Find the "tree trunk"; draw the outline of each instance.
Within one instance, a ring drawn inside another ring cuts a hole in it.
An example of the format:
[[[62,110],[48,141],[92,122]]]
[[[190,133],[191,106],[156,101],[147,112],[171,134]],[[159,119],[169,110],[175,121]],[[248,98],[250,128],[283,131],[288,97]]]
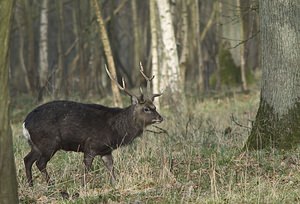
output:
[[[222,36],[222,26],[221,22],[222,8],[222,4],[221,0],[217,0],[216,5],[216,12],[217,10],[216,17],[216,26],[217,40],[218,52],[216,56],[216,71],[215,69],[216,75],[216,84],[215,89],[217,90],[221,90],[222,86],[221,81],[221,70],[220,57],[219,57],[221,49],[222,49],[222,39],[219,37]]]
[[[48,0],[42,0],[41,10],[40,21],[40,32],[39,51],[39,92],[38,101],[41,101],[43,97],[43,92],[47,82],[48,74],[48,9],[49,3],[48,5]]]
[[[57,39],[58,59],[58,64],[57,68],[58,72],[57,74],[60,75],[57,77],[56,90],[55,89],[56,95],[59,91],[60,87],[63,91],[65,98],[67,99],[69,94],[68,91],[68,66],[65,66],[64,43],[65,41],[64,36],[64,12],[63,1],[61,0],[57,0],[56,2],[57,18],[58,28]]]
[[[300,9],[298,1],[290,0],[281,1],[265,0],[260,0],[259,4],[261,24],[261,65],[263,70],[260,105],[257,113],[255,122],[250,135],[246,143],[245,148],[254,149],[259,149],[268,147],[285,148],[290,148],[300,143],[300,106],[299,102],[300,92],[300,31]]]
[[[167,75],[166,78],[168,84],[165,85],[168,87],[162,87],[170,90],[170,96],[175,103],[181,100],[182,88],[182,82],[180,78],[179,64],[175,37],[171,14],[170,7],[168,0],[157,0],[158,12],[159,13],[160,25],[162,41],[164,59],[163,59]]]
[[[192,18],[194,34],[195,38],[196,45],[195,46],[195,53],[198,72],[197,88],[199,93],[203,93],[205,89],[204,88],[204,80],[205,82],[204,75],[204,67],[202,51],[202,42],[200,38],[200,17],[199,0],[193,0],[191,4],[193,13],[192,11],[193,20]]]
[[[83,30],[85,27],[84,21],[85,17],[84,12],[84,5],[83,1],[79,0],[76,1],[77,12],[75,13],[77,18],[76,19],[76,24],[77,22],[76,29],[76,33],[78,38],[78,42],[77,51],[79,55],[78,66],[79,64],[79,85],[80,93],[83,98],[85,98],[88,92],[87,87],[87,67],[85,63],[86,61],[86,55],[84,46],[85,42],[84,36],[85,32]]]
[[[108,65],[108,68],[113,78],[117,79],[116,75],[116,71],[115,64],[113,59],[112,52],[110,45],[109,40],[105,26],[104,22],[102,17],[101,10],[99,7],[97,0],[93,0],[93,6],[95,10],[95,12],[97,16],[97,20],[99,24],[101,37],[102,42]],[[117,106],[121,106],[123,105],[122,102],[120,95],[119,90],[116,84],[112,82],[111,84],[112,88],[113,95],[114,101],[114,105]]]
[[[156,7],[156,1],[152,0],[150,0],[150,17],[151,37],[151,43],[152,63],[152,75],[154,75],[155,76],[152,82],[153,82],[153,93],[158,93],[160,92],[159,87],[160,76],[159,71],[158,60],[158,56],[157,33],[157,19],[156,14],[157,16]],[[155,101],[156,108],[159,110],[160,107],[159,98],[158,96]]]
[[[15,18],[18,29],[19,41],[19,48],[18,52],[19,56],[20,66],[23,72],[24,76],[25,84],[28,91],[32,96],[34,92],[34,90],[32,86],[31,87],[29,75],[26,65],[24,57],[25,33],[25,26],[26,28],[24,11],[25,9],[24,2],[20,0],[16,2],[15,11]]]
[[[0,40],[1,45],[0,54],[0,105],[0,158],[0,193],[1,203],[7,204],[11,204],[18,203],[17,181],[16,178],[16,170],[14,161],[12,137],[9,118],[9,97],[8,78],[9,68],[8,61],[10,28],[13,4],[13,0],[6,0],[4,1],[0,1]]]
[[[39,77],[38,72],[38,68],[36,60],[35,61],[37,49],[35,47],[35,36],[33,23],[32,16],[33,10],[30,5],[30,1],[23,1],[25,9],[25,21],[26,19],[25,29],[27,33],[28,37],[28,46],[26,50],[25,50],[27,54],[27,69],[29,81],[31,89],[36,95],[38,92],[38,87],[39,89],[38,80]]]
[[[241,71],[241,87],[243,92],[244,92],[248,91],[248,87],[246,77],[247,62],[248,50],[248,46],[249,42],[247,39],[250,37],[249,34],[250,29],[249,28],[250,4],[250,0],[237,0],[237,4],[240,11],[239,14],[240,14],[241,24],[241,36],[242,36],[241,40],[245,42],[241,44],[240,49],[240,57],[241,63],[240,67]]]
[[[132,77],[132,81],[137,84],[139,84],[140,83],[139,72],[137,71],[139,66],[139,62],[141,61],[140,56],[140,49],[141,43],[139,29],[140,31],[139,27],[137,9],[137,4],[136,0],[131,0],[132,17],[133,27],[133,33],[134,43],[133,48],[134,46],[133,53],[133,68],[131,72]]]
[[[182,20],[181,33],[181,44],[182,48],[179,61],[180,71],[180,77],[182,85],[183,87],[185,84],[187,68],[188,57],[189,53],[189,49],[188,44],[189,46],[188,37],[188,18],[187,3],[186,1],[182,1],[181,22]]]

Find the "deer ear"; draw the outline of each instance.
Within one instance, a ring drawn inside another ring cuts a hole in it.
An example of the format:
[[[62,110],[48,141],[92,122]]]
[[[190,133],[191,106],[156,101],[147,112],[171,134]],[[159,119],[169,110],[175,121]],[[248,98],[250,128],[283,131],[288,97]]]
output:
[[[135,105],[139,103],[138,98],[134,96],[133,97],[132,95],[131,100],[132,105]]]

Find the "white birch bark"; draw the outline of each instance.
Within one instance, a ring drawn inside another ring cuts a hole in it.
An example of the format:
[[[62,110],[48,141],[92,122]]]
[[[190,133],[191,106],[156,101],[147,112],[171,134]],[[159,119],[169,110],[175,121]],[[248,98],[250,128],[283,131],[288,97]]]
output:
[[[160,78],[158,66],[158,57],[157,32],[157,28],[156,5],[156,1],[152,0],[150,0],[150,16],[151,36],[151,42],[152,62],[152,75],[154,75],[155,76],[152,82],[152,90],[154,94],[160,92],[159,87],[159,78]],[[157,97],[155,103],[157,109],[159,110],[159,97]]]
[[[163,48],[163,52],[165,64],[167,71],[167,78],[168,82],[167,87],[161,87],[164,89],[169,87],[172,93],[177,92],[181,92],[181,85],[179,73],[179,64],[177,52],[176,43],[173,25],[172,23],[172,19],[170,7],[168,0],[157,0],[158,12],[159,13],[160,25]]]

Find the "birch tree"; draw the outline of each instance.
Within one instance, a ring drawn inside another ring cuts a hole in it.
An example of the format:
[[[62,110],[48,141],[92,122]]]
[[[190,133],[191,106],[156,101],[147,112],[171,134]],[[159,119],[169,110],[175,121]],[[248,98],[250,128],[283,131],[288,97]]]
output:
[[[166,73],[166,76],[162,74],[162,80],[167,81],[166,87],[161,87],[162,89],[169,88],[174,101],[178,101],[178,97],[179,97],[178,93],[181,94],[183,85],[180,79],[179,62],[177,52],[175,36],[172,21],[172,17],[170,7],[168,0],[157,0],[159,18],[161,33],[164,61],[164,67],[161,68],[166,70],[166,72],[162,71],[162,73]]]
[[[152,79],[153,85],[153,93],[158,93],[160,92],[159,87],[159,78],[160,80],[158,61],[158,47],[157,43],[158,39],[157,32],[157,23],[156,1],[152,0],[150,0],[150,18],[151,38],[151,43],[152,63],[152,75],[155,76],[153,80]],[[158,97],[155,102],[155,104],[158,110],[159,110],[159,97]]]
[[[0,1],[0,42],[2,46],[0,50],[0,115],[0,182],[0,202],[5,204],[18,203],[17,185],[16,174],[16,170],[14,160],[12,139],[12,135],[10,126],[9,115],[9,104],[8,71],[8,67],[9,40],[10,28],[13,4],[13,0],[6,0],[4,1]]]
[[[300,104],[299,100],[300,96],[300,32],[300,10],[299,1],[289,0],[280,0],[276,1],[270,0],[259,0],[259,11],[261,27],[260,29],[261,37],[261,66],[263,71],[262,76],[262,82],[260,103],[255,122],[245,147],[251,149],[259,149],[267,147],[290,148],[300,143]]]

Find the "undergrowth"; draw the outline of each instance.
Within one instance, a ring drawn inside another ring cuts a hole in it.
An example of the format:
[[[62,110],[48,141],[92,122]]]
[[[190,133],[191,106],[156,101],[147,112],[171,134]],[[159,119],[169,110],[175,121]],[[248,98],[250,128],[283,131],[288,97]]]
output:
[[[248,152],[240,151],[247,138],[258,107],[259,94],[253,92],[248,95],[234,95],[229,98],[215,99],[208,98],[201,101],[189,100],[187,112],[181,113],[175,113],[169,110],[160,110],[165,120],[159,127],[149,127],[142,137],[135,140],[133,144],[114,151],[115,165],[118,180],[115,186],[110,185],[109,176],[100,158],[94,160],[92,172],[88,175],[84,175],[82,160],[84,156],[80,153],[59,151],[49,162],[47,168],[52,178],[55,182],[53,186],[48,186],[35,166],[33,166],[34,187],[30,188],[26,182],[23,158],[30,150],[29,146],[22,135],[22,121],[28,112],[34,107],[30,100],[21,99],[13,104],[12,119],[15,158],[17,170],[19,189],[19,195],[21,203],[295,203],[300,202],[300,153],[295,149],[290,151],[274,150],[267,150]],[[84,179],[87,183],[84,187],[82,184]]]

